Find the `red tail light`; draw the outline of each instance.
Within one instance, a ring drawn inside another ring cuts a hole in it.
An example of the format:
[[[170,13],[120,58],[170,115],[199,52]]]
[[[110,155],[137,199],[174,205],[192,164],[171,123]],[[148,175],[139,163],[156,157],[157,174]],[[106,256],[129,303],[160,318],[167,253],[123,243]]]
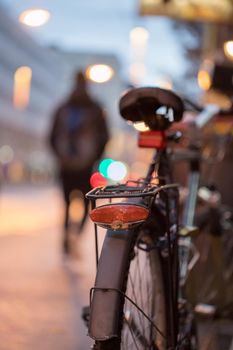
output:
[[[151,148],[160,149],[164,149],[166,146],[166,136],[164,131],[157,131],[149,130],[151,131],[140,132],[138,136],[138,146],[140,147]]]
[[[122,204],[113,204],[105,205],[98,207],[94,209],[90,212],[90,217],[93,222],[98,225],[107,228],[111,228],[115,230],[123,229],[127,229],[130,227],[140,223],[146,220],[149,214],[149,210],[143,206],[132,204],[126,204],[128,203]]]

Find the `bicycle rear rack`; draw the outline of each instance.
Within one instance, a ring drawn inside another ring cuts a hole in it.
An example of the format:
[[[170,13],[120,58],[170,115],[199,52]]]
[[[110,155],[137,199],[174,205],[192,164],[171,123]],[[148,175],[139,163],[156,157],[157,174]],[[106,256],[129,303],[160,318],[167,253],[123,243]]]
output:
[[[93,201],[100,199],[105,199],[110,198],[108,199],[119,198],[138,198],[136,197],[143,198],[148,197],[154,199],[159,192],[174,188],[178,188],[178,184],[172,184],[161,186],[156,184],[150,183],[146,183],[142,180],[137,181],[130,181],[123,184],[111,185],[104,187],[99,187],[95,188],[87,193],[85,197]],[[131,182],[134,185],[130,185]]]
[[[86,197],[91,201],[92,209],[90,216],[94,223],[95,231],[96,261],[96,265],[98,265],[98,261],[99,253],[98,244],[97,225],[108,229],[119,230],[126,230],[144,222],[148,217],[151,207],[155,200],[155,197],[161,192],[166,192],[169,190],[175,190],[174,195],[177,193],[178,184],[171,184],[162,186],[152,183],[147,183],[144,179],[136,181],[129,181],[123,184],[112,185],[104,187],[99,187],[95,188],[86,194]],[[97,206],[97,200],[101,200],[101,204]],[[104,200],[108,200],[108,204],[103,204]],[[112,202],[117,199],[120,199],[118,201]]]

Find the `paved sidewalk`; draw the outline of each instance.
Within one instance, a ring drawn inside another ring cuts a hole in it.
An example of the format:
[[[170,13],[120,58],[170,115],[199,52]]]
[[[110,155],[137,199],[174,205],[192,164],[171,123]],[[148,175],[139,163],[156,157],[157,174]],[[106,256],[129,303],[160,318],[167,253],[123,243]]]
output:
[[[77,250],[80,254],[71,263],[64,260],[60,251],[60,221],[62,204],[59,191],[55,188],[35,188],[5,189],[1,190],[0,211],[0,335],[0,350],[83,350],[90,349],[91,342],[86,335],[86,330],[80,315],[82,306],[87,304],[89,289],[93,282],[94,274],[94,259],[92,264],[87,257],[92,256],[91,252],[92,246],[88,243],[89,239],[87,235],[81,237]],[[85,256],[85,247],[90,250]]]
[[[89,350],[92,343],[86,335],[87,331],[81,319],[82,306],[88,305],[89,289],[93,284],[95,272],[95,257],[93,228],[92,224],[88,222],[82,235],[75,240],[73,259],[66,261],[61,254],[61,243],[62,201],[60,191],[54,186],[31,187],[25,186],[23,187],[2,188],[0,192],[0,327],[0,350]],[[232,323],[204,321],[200,327],[200,350],[233,350],[233,343],[231,346]],[[103,238],[103,230],[100,234],[101,241]],[[215,336],[222,333],[219,339]]]

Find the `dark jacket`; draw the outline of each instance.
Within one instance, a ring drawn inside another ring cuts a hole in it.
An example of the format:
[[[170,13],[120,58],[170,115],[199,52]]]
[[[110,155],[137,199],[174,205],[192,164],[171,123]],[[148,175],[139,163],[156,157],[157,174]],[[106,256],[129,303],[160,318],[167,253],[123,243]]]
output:
[[[77,90],[73,92],[67,102],[60,106],[54,114],[49,140],[52,149],[57,159],[61,171],[70,173],[91,170],[94,164],[101,156],[104,150],[106,144],[109,138],[109,135],[105,116],[102,109],[99,104],[92,100],[86,92]],[[78,129],[78,131],[67,133],[64,124],[66,120],[66,116],[70,108],[74,109],[81,109],[85,115],[83,119],[82,124]],[[78,146],[78,154],[71,155],[67,150],[67,142],[72,142],[70,143]]]

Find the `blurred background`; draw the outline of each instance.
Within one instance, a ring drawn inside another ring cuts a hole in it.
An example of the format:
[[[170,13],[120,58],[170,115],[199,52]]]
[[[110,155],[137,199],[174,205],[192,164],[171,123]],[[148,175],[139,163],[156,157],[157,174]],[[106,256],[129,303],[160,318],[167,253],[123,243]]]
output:
[[[81,68],[85,71],[96,65],[100,65],[89,78],[92,95],[101,101],[107,110],[109,127],[112,131],[112,139],[107,151],[111,157],[132,162],[134,145],[129,142],[125,145],[124,138],[133,137],[134,133],[119,117],[117,103],[122,92],[130,86],[160,86],[174,89],[179,93],[188,95],[195,100],[214,101],[225,106],[229,103],[229,96],[232,92],[233,52],[232,2],[228,0],[211,2],[188,1],[119,1],[113,4],[103,0],[72,3],[59,1],[52,3],[44,0],[38,1],[26,1],[1,0],[0,5],[1,26],[0,81],[0,121],[1,125],[0,138],[0,158],[2,182],[17,184],[25,182],[37,183],[50,181],[54,173],[54,164],[48,151],[46,139],[50,126],[51,116],[58,103],[62,102],[72,86],[74,72]]]
[[[1,239],[0,250],[1,298],[0,302],[1,336],[5,336],[7,345],[0,349],[29,349],[31,345],[38,349],[58,349],[58,342],[63,349],[87,349],[85,330],[79,323],[79,318],[74,311],[74,301],[64,307],[64,298],[77,297],[72,288],[78,284],[79,304],[75,303],[76,310],[81,308],[82,303],[87,302],[89,286],[93,284],[94,260],[90,235],[80,244],[83,249],[82,261],[76,266],[78,275],[60,269],[59,232],[62,219],[62,200],[57,184],[57,172],[56,163],[49,149],[48,140],[52,115],[58,104],[62,103],[72,89],[74,73],[81,68],[86,74],[92,96],[101,102],[106,111],[111,137],[104,154],[102,168],[97,163],[93,172],[102,173],[110,183],[144,175],[151,151],[136,150],[137,138],[135,129],[121,120],[118,110],[118,99],[127,88],[134,86],[157,86],[171,89],[199,103],[217,103],[224,108],[230,105],[233,94],[233,0],[120,0],[116,1],[100,0],[71,1],[25,0],[0,0],[0,233]],[[232,185],[233,162],[231,152],[211,174],[220,188],[224,204],[233,206]],[[226,118],[212,122],[211,130],[221,142],[232,133],[232,122]],[[33,335],[35,320],[30,310],[41,310],[41,315],[36,322],[36,341]],[[37,341],[46,335],[49,342]],[[56,307],[60,315],[51,317]],[[66,330],[70,322],[75,320],[75,325]],[[82,327],[79,335],[75,334],[77,327]],[[112,166],[107,175],[105,166]],[[13,330],[16,334],[14,338],[10,337]],[[55,301],[48,306],[51,298]],[[228,149],[232,151],[232,141]]]

